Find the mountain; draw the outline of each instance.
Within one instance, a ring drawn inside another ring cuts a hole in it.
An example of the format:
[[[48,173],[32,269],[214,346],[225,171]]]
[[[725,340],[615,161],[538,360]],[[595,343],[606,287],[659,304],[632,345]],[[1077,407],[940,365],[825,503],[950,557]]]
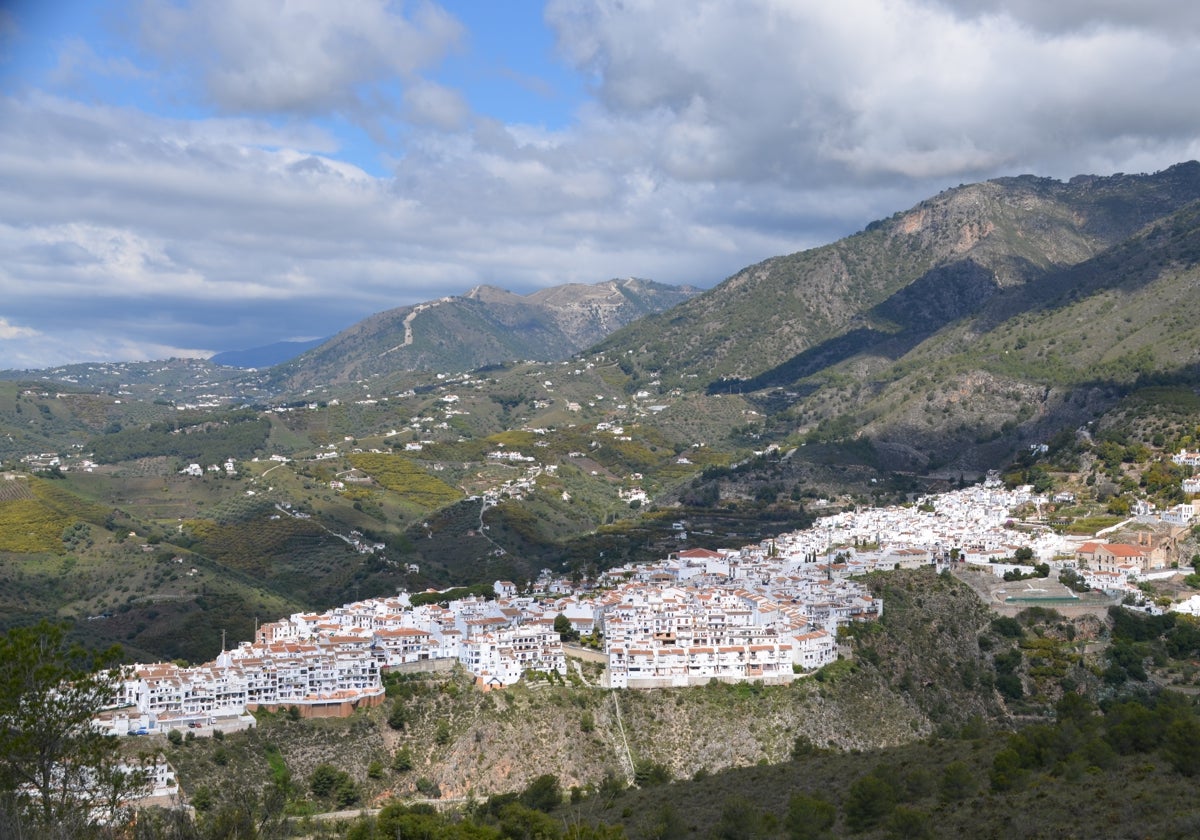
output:
[[[590,285],[566,284],[521,296],[492,286],[479,286],[466,294],[381,312],[359,323],[275,371],[282,386],[296,391],[317,385],[338,384],[399,370],[460,371],[522,359],[546,361],[562,360],[643,316],[667,310],[697,294],[699,290],[632,278]]]
[[[1024,175],[951,189],[833,244],[753,265],[675,309],[646,319],[608,337],[597,350],[636,361],[636,375],[714,394],[740,393],[758,401],[787,433],[810,431],[821,425],[883,445],[886,465],[925,468],[939,461],[977,467],[1011,452],[1021,438],[1092,418],[1140,380],[1152,375],[1159,381],[1189,381],[1196,376],[1199,304],[1193,292],[1200,252],[1200,163],[1188,162],[1152,175],[1079,176],[1066,182]]]
[[[227,351],[215,354],[209,359],[211,363],[227,367],[248,368],[261,368],[270,367],[290,360],[306,351],[318,346],[326,341],[326,337],[305,341],[284,341],[247,349]]]

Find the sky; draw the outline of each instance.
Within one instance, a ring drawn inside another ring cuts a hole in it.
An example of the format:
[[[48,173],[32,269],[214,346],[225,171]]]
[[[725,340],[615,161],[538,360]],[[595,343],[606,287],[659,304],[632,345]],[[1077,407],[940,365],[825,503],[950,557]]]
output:
[[[182,357],[332,335],[371,314],[492,284],[522,294],[547,286],[633,276],[707,288],[755,262],[833,241],[951,186],[999,176],[1153,172],[1200,156],[1200,9],[1194,0],[599,0],[401,2],[351,0],[0,0],[0,368],[42,368],[66,363]]]

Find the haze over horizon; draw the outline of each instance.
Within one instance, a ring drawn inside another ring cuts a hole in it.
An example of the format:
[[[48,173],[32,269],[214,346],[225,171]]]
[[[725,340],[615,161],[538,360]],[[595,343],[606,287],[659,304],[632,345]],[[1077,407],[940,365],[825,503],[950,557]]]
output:
[[[644,0],[557,0],[511,3],[284,0],[71,0],[53,4],[15,0],[0,9],[0,369],[189,356],[332,334],[370,314],[491,284],[522,294],[547,286],[631,276],[708,288],[749,263],[836,240],[950,186],[1004,175],[1151,172],[1200,156],[1200,7],[1182,0],[1036,2],[1032,0],[854,0],[834,6],[819,2],[673,3]]]

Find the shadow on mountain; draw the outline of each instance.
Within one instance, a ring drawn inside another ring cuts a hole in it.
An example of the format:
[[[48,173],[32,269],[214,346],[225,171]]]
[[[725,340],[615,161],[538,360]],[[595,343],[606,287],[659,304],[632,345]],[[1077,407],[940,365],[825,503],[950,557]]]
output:
[[[1170,370],[1146,370],[1128,382],[1109,379],[1090,379],[1057,392],[1048,388],[1033,416],[1006,429],[983,435],[974,425],[963,426],[955,417],[949,417],[944,425],[925,429],[910,424],[873,434],[870,441],[878,456],[876,466],[882,469],[927,471],[931,469],[978,471],[1010,459],[1031,447],[1049,443],[1058,435],[1086,428],[1088,423],[1124,405],[1136,411],[1153,406],[1152,416],[1160,417],[1175,414],[1179,422],[1188,426],[1195,415],[1194,403],[1200,383],[1200,363],[1192,363]]]
[[[975,317],[974,331],[983,334],[1022,314],[1052,311],[1106,291],[1133,292],[1159,279],[1167,271],[1179,271],[1200,263],[1200,200],[1153,224],[1134,236],[1075,266],[1044,269],[1021,257],[1008,256],[1004,274],[1024,278],[1018,285],[1001,288],[994,271],[970,258],[937,267],[860,316],[850,328],[749,379],[711,382],[708,393],[751,393],[774,387],[796,391],[798,382],[857,356],[874,356],[898,360],[945,327],[966,317]]]
[[[978,326],[980,331],[991,329],[1017,314],[1058,309],[1106,291],[1133,292],[1160,279],[1165,272],[1179,272],[1200,264],[1200,201],[1196,201],[1165,218],[1158,220],[1128,239],[1079,264],[1048,273],[1037,282],[1014,290],[1012,294],[990,306]]]
[[[993,271],[969,259],[935,268],[870,310],[857,321],[896,327],[859,326],[805,350],[783,363],[751,379],[719,381],[709,384],[708,393],[747,393],[775,387],[791,387],[797,382],[858,355],[882,355],[894,360],[900,358],[948,324],[979,311],[1001,291]]]

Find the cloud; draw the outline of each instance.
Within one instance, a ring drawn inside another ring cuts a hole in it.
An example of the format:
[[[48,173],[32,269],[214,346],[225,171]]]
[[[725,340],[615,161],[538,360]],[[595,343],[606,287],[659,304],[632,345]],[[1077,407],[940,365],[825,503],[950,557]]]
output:
[[[594,92],[610,118],[648,129],[658,165],[674,177],[693,180],[780,180],[800,187],[822,182],[882,183],[894,178],[978,177],[1013,166],[1067,174],[1121,158],[1135,145],[1170,155],[1192,150],[1200,121],[1200,101],[1188,92],[1200,72],[1200,44],[1165,25],[1166,9],[1184,10],[1184,4],[1155,3],[1160,15],[1117,14],[1117,4],[1103,4],[1112,14],[1097,14],[1092,4],[1069,4],[1051,19],[1024,5],[1025,18],[1001,12],[995,4],[865,0],[833,4],[765,2],[749,4],[553,0],[546,17],[558,32],[564,56],[593,80]]]
[[[145,5],[141,25],[141,37],[146,49],[165,66],[200,79],[208,101],[227,113],[316,113],[351,110],[362,101],[362,90],[398,77],[405,81],[439,60],[460,41],[463,33],[458,21],[435,5],[418,2],[406,17],[401,6],[381,0],[347,0],[335,4],[321,0],[218,0],[180,3],[152,0]]]
[[[1043,32],[1057,34],[1082,30],[1107,28],[1140,29],[1171,38],[1192,37],[1200,33],[1200,6],[1178,0],[1142,0],[1132,3],[1121,0],[1058,0],[1050,4],[1043,0],[945,0],[945,7],[965,17],[1008,17],[1024,25]]]
[[[42,335],[39,331],[31,328],[18,326],[10,323],[6,318],[0,317],[0,340],[8,341],[13,340],[29,338],[36,338]]]
[[[0,360],[0,370],[31,370],[47,368],[66,363],[77,363],[176,358],[208,358],[214,351],[180,346],[166,342],[154,342],[116,335],[103,335],[87,329],[69,329],[48,333],[36,333],[34,341],[23,341],[4,348]],[[5,337],[0,331],[0,341]]]
[[[50,74],[49,81],[56,86],[73,87],[87,84],[93,76],[109,76],[124,79],[138,79],[145,78],[147,74],[126,57],[100,57],[88,43],[78,36],[67,39],[58,51],[58,64]]]
[[[405,115],[408,121],[419,126],[427,126],[444,131],[457,131],[465,127],[468,121],[469,109],[465,101],[460,93],[433,82],[423,81],[408,87],[404,94],[406,109]]]

